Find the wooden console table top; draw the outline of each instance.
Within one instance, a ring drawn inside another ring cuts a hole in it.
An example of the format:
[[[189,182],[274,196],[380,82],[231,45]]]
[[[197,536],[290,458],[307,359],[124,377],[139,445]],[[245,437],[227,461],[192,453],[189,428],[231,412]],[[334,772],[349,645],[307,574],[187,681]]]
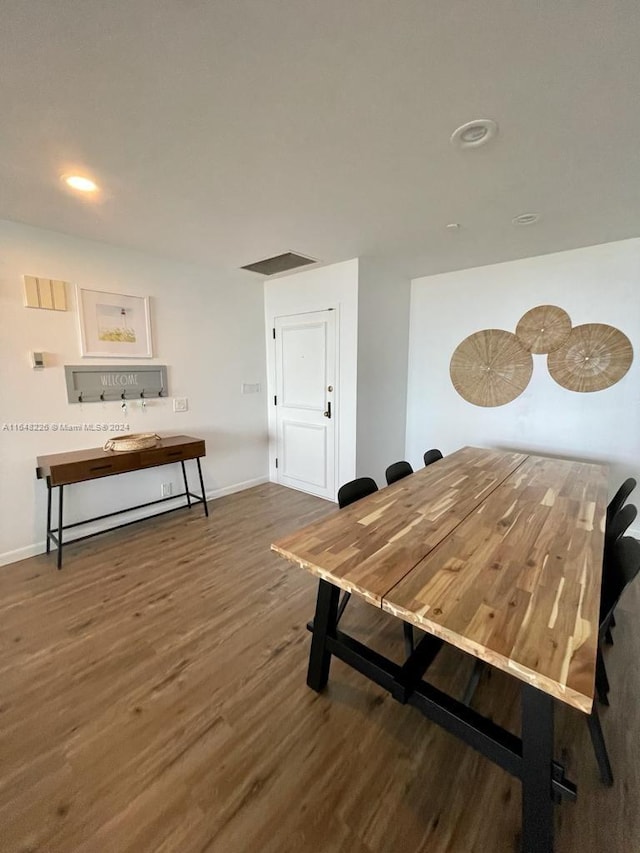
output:
[[[206,452],[204,440],[184,435],[163,436],[156,446],[142,450],[126,451],[106,451],[102,447],[38,456],[36,472],[38,479],[46,479],[51,486],[65,485],[112,475],[205,456]]]

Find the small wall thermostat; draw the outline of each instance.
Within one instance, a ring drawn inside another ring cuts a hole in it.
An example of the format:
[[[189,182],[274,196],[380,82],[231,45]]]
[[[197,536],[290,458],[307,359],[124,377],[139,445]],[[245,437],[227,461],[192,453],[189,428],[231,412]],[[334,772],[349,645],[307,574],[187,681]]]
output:
[[[32,352],[31,355],[32,367],[35,369],[43,369],[45,365],[44,362],[44,352]]]

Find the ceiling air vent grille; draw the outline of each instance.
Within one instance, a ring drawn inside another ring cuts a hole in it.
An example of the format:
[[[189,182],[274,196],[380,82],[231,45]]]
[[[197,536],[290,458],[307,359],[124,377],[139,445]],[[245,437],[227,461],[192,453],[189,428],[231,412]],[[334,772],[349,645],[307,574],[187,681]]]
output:
[[[292,252],[287,252],[255,263],[244,266],[240,268],[250,271],[262,274],[267,276],[287,271],[318,262],[314,259]]]

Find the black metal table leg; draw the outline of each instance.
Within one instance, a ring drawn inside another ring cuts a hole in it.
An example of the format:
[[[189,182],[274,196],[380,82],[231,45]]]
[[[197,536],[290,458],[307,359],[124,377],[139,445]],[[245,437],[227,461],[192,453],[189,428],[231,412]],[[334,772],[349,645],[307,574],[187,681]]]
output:
[[[190,495],[189,490],[185,465],[184,460],[181,460],[181,464],[184,484],[188,507],[191,508],[191,499]]]
[[[408,659],[413,653],[414,649],[414,635],[413,628],[411,624],[403,621],[403,630],[405,654]]]
[[[340,622],[345,609],[351,597],[351,593],[345,592],[341,600],[338,608],[336,620],[336,624]]]
[[[483,672],[486,668],[486,664],[478,658],[475,661],[473,670],[464,692],[461,702],[465,705],[469,706],[470,705],[479,683]]]
[[[47,513],[46,536],[46,554],[50,553],[50,543],[51,523],[52,501],[52,490],[51,485],[48,479],[47,486]]]
[[[61,484],[59,487],[58,517],[58,540],[57,544],[58,548],[57,559],[57,568],[61,570],[62,562],[63,534],[63,487]]]
[[[339,596],[340,592],[339,588],[324,580],[319,581],[315,615],[313,623],[313,631],[307,677],[307,685],[319,693],[326,685],[328,680],[331,660],[331,654],[326,647],[326,637],[335,637]]]
[[[553,719],[554,701],[551,696],[529,685],[522,686],[522,849],[523,853],[552,853],[554,834],[554,807],[552,795],[553,771],[554,728]]]
[[[612,786],[614,781],[610,762],[599,718],[595,699],[591,713],[587,718],[587,722],[599,769],[602,782],[609,787]]]
[[[205,491],[201,467],[200,458],[197,458],[196,460],[201,490],[204,507],[205,515],[207,518],[209,514]]]

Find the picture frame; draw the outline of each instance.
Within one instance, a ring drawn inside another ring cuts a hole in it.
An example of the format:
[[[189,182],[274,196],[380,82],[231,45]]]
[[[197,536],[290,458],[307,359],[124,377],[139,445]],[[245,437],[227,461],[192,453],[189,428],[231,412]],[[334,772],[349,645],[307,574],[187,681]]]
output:
[[[136,296],[86,289],[76,285],[81,357],[118,358],[153,358],[149,297]]]

